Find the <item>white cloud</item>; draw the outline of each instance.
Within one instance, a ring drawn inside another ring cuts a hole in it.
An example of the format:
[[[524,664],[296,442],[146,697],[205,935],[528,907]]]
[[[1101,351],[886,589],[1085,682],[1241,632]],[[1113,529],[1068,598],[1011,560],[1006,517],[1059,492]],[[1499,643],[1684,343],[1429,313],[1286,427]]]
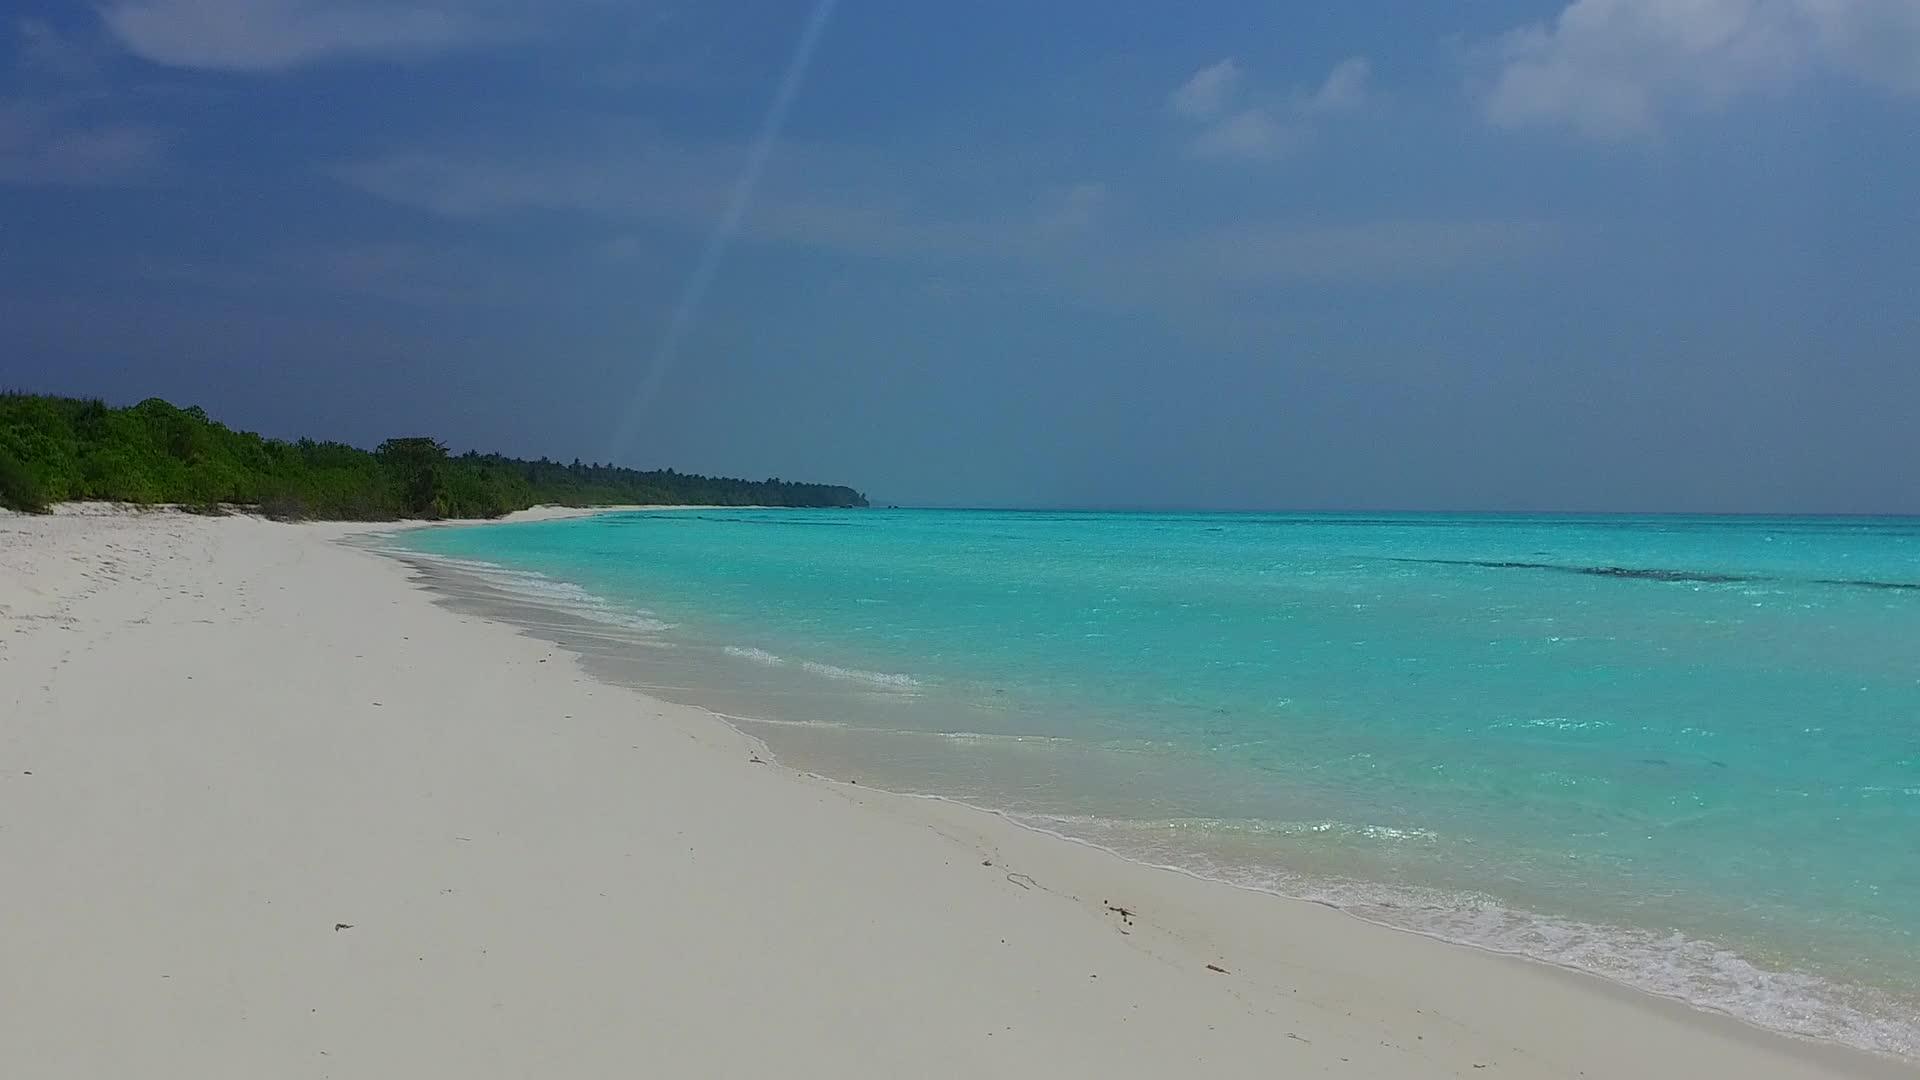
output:
[[[129,51],[153,62],[170,66],[241,71],[277,70],[324,60],[361,56],[387,57],[431,54],[487,41],[500,31],[492,4],[379,0],[115,0],[101,12],[107,27]]]
[[[1915,0],[1574,0],[1553,21],[1514,29],[1485,48],[1495,66],[1482,103],[1487,120],[1502,126],[1563,126],[1596,138],[1621,139],[1650,135],[1670,111],[1713,111],[1747,97],[1782,92],[1816,75],[1839,75],[1899,93],[1920,93],[1920,3]]]
[[[1356,57],[1339,62],[1315,90],[1298,90],[1279,98],[1235,107],[1244,72],[1231,57],[1201,69],[1168,96],[1170,110],[1200,127],[1187,143],[1188,152],[1198,157],[1255,161],[1279,159],[1310,140],[1316,122],[1329,114],[1356,109],[1367,101],[1372,68],[1366,58]]]
[[[1233,58],[1226,58],[1199,70],[1169,95],[1168,105],[1176,113],[1193,119],[1204,119],[1218,115],[1228,105],[1242,77],[1242,70]]]
[[[1305,129],[1299,125],[1279,120],[1266,108],[1251,108],[1233,114],[1208,126],[1188,144],[1190,152],[1200,157],[1260,160],[1276,158],[1298,145],[1306,136]]]
[[[1913,0],[1801,0],[1805,6],[1824,12],[1816,21],[1820,52],[1835,60],[1850,76],[1899,94],[1920,94],[1920,3]]]
[[[1355,109],[1365,104],[1370,90],[1371,64],[1365,57],[1354,57],[1341,62],[1333,69],[1317,91],[1303,105],[1310,112],[1331,112]]]

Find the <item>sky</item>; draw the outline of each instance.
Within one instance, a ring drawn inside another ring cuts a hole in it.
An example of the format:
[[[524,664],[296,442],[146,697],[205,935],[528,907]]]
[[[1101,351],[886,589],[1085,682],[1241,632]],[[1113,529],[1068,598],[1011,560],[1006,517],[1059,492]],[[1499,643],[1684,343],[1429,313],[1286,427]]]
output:
[[[372,444],[390,435],[433,434],[455,447],[745,476],[846,482],[882,502],[921,505],[1920,513],[1920,0],[1484,0],[1472,4],[1011,2],[512,0],[14,0],[0,17],[0,387],[199,405],[238,428]]]

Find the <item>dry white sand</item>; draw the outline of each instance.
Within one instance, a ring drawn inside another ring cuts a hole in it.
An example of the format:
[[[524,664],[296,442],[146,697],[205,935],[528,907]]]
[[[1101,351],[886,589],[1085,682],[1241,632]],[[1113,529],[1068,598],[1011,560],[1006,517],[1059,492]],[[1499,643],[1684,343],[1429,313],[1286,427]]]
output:
[[[1564,1077],[1916,1075],[1906,1066],[1778,1037],[1593,979],[1365,924],[1336,912],[1145,868],[951,804],[897,797],[753,762],[755,744],[703,713],[594,681],[555,647],[435,605],[399,563],[333,542],[350,528],[184,515],[0,516],[0,1075],[15,1077],[1217,1076]]]

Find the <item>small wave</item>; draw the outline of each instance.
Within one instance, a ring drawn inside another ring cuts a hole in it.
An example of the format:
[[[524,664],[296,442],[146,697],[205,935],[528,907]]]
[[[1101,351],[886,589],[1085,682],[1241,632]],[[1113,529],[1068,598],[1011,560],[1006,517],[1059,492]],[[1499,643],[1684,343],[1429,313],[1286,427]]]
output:
[[[491,588],[527,601],[558,608],[593,621],[649,634],[660,634],[674,628],[675,624],[661,620],[645,609],[623,607],[580,586],[533,571],[518,569],[483,560],[463,559],[401,549],[381,549],[414,560],[441,564],[478,579]]]
[[[1305,838],[1323,834],[1397,844],[1437,842],[1440,836],[1426,829],[1326,821],[1293,822],[1211,818],[1119,819],[1088,815],[1020,813],[1006,816],[1040,831],[1079,840],[1141,862],[1247,888],[1333,907],[1369,921],[1495,952],[1519,956],[1594,975],[1773,1030],[1909,1059],[1920,1056],[1920,1027],[1909,1004],[1884,991],[1844,984],[1810,973],[1764,968],[1721,944],[1666,931],[1607,926],[1507,907],[1485,895],[1296,873],[1273,865],[1250,865],[1205,853],[1180,835],[1195,832]]]
[[[1065,737],[1028,734],[1002,733],[986,733],[967,731],[945,731],[932,733],[941,738],[958,743],[1003,743],[1026,744],[1065,744],[1075,741]]]
[[[722,652],[728,655],[760,664],[770,666],[777,666],[785,663],[785,659],[775,654],[761,649],[728,645],[723,647]]]
[[[800,668],[814,674],[826,677],[846,680],[893,688],[909,688],[921,686],[920,681],[907,674],[888,673],[851,669],[810,661],[804,661],[799,664]]]
[[[918,688],[922,683],[910,675],[852,669],[813,661],[801,661],[791,666],[818,676],[889,688]],[[756,647],[727,645],[721,649],[724,654],[766,666],[787,666],[790,662],[785,657]]]
[[[1068,830],[1076,828],[1087,829],[1108,835],[1190,833],[1298,838],[1321,836],[1395,842],[1433,842],[1440,839],[1438,832],[1418,827],[1344,822],[1331,820],[1287,821],[1248,818],[1178,817],[1155,819],[1119,819],[1094,815],[1021,814],[1017,819],[1055,831],[1055,826]]]
[[[733,723],[795,728],[847,730],[850,726],[840,721],[797,719],[780,719],[720,713],[713,714]]]
[[[1610,722],[1603,720],[1578,720],[1567,717],[1541,717],[1524,720],[1511,720],[1497,722],[1489,726],[1495,730],[1521,728],[1542,729],[1562,731],[1579,731],[1600,730],[1612,727]]]

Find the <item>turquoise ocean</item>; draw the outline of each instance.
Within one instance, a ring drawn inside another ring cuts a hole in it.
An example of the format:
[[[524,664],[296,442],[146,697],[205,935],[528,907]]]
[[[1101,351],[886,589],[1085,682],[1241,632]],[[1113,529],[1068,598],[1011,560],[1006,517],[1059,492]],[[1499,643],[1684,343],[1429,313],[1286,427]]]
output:
[[[1341,907],[1363,918],[1591,972],[1770,1027],[1904,1056],[1920,1056],[1920,519],[1879,519],[870,511],[686,510],[404,532],[384,541],[412,558],[455,561],[494,588],[601,626],[600,662],[656,695],[707,707],[762,739],[788,764],[891,789],[961,799],[1143,861]]]

